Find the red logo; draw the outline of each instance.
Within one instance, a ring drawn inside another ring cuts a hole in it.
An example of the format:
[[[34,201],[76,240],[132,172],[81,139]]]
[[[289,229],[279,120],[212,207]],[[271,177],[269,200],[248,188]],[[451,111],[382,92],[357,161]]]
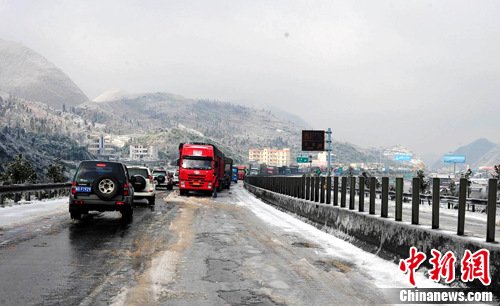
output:
[[[414,274],[415,272],[421,264],[425,261],[426,257],[425,253],[421,252],[418,252],[416,248],[411,246],[410,251],[410,256],[408,259],[404,260],[400,260],[399,267],[400,270],[405,273],[409,272],[409,280],[412,285],[415,286]]]
[[[487,286],[491,284],[491,279],[489,269],[489,250],[485,249],[481,249],[473,253],[468,250],[465,251],[461,263],[461,278],[462,282],[470,282],[478,279],[483,285]],[[429,273],[429,279],[438,282],[444,277],[446,283],[452,283],[455,279],[455,267],[457,259],[454,253],[449,251],[442,255],[440,251],[433,249],[431,251],[432,257],[428,260],[432,267]],[[415,247],[410,247],[410,257],[404,260],[400,260],[399,268],[402,272],[409,273],[409,280],[411,285],[416,286],[415,280],[414,276],[415,272],[426,259],[426,254],[422,252],[418,252]]]
[[[446,252],[443,257],[440,252],[432,248],[431,254],[432,252],[432,256],[429,261],[433,267],[429,272],[429,278],[434,281],[439,282],[440,278],[445,278],[445,283],[451,283],[455,278],[455,266],[456,258],[454,253],[450,251]]]
[[[465,250],[464,256],[461,263],[462,263],[461,272],[462,272],[461,279],[464,282],[469,282],[478,279],[486,286],[490,285],[491,281],[489,270],[489,250],[485,249],[481,249],[472,254],[469,250]]]

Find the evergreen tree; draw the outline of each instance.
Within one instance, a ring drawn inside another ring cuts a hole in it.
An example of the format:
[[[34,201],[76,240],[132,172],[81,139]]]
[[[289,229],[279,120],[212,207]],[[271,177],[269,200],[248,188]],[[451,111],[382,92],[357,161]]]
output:
[[[469,168],[466,172],[461,175],[461,177],[467,179],[467,192],[468,196],[470,196],[471,190],[471,182],[470,178],[472,174],[472,170]]]
[[[428,182],[426,179],[425,175],[424,170],[419,169],[418,171],[417,169],[416,175],[419,179],[420,191],[420,193],[425,193],[427,190],[429,186]]]
[[[495,172],[492,176],[498,180],[497,182],[498,186],[497,184],[497,189],[500,190],[500,164],[494,166]]]
[[[14,160],[7,164],[5,172],[2,177],[2,181],[3,180],[11,184],[21,184],[26,182],[35,183],[37,179],[37,175],[32,165],[20,154],[14,158]]]
[[[63,165],[59,159],[53,163],[48,166],[47,171],[47,178],[54,183],[66,182],[64,181],[68,180],[64,174],[66,169],[65,168],[64,163]]]
[[[454,179],[450,180],[449,187],[448,186],[449,190],[449,191],[452,196],[455,196],[456,189],[456,185],[454,180],[452,180]]]

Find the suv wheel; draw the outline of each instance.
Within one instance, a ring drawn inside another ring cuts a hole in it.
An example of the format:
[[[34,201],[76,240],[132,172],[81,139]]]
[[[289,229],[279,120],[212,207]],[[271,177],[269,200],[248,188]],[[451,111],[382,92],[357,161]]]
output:
[[[71,219],[77,220],[81,220],[82,214],[83,213],[77,212],[71,212],[70,215]]]
[[[155,197],[150,197],[152,198],[148,198],[148,201],[149,205],[155,205]]]
[[[171,185],[167,185],[167,190],[172,190],[173,188],[173,184],[169,184]]]
[[[130,223],[132,221],[133,217],[133,211],[132,207],[126,207],[121,211],[122,217],[122,221],[126,223]]]
[[[145,189],[146,185],[146,178],[141,175],[136,175],[134,176],[133,177],[133,186],[135,191],[141,191]]]
[[[114,177],[112,176],[104,175],[96,179],[93,185],[93,189],[98,197],[103,200],[108,200],[112,198],[118,193],[119,189],[119,184],[118,180]]]

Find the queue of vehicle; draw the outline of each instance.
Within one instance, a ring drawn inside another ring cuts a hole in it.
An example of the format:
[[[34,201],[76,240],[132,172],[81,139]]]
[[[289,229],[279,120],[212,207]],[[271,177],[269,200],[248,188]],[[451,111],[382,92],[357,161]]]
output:
[[[179,144],[178,169],[168,170],[164,168],[158,168],[150,169],[144,166],[128,166],[121,162],[111,161],[82,161],[79,165],[72,182],[71,192],[69,198],[69,212],[72,219],[79,220],[91,211],[103,212],[108,211],[119,211],[122,215],[122,219],[128,223],[132,220],[133,214],[134,200],[146,199],[149,205],[155,205],[156,195],[156,190],[163,187],[170,191],[177,182],[181,195],[186,195],[190,192],[201,192],[210,194],[215,197],[223,189],[229,189],[234,177],[233,160],[228,157],[213,144],[203,143]]]

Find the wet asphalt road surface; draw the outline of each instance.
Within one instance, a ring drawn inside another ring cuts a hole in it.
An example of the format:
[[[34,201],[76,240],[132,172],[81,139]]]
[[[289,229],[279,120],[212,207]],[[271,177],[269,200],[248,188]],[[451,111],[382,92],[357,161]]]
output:
[[[206,196],[180,197],[177,191],[159,193],[154,209],[146,205],[135,208],[133,222],[127,226],[121,222],[119,213],[97,214],[82,221],[71,221],[68,214],[46,218],[41,223],[4,233],[12,241],[0,247],[0,305],[240,305],[294,305],[381,304],[385,301],[375,286],[348,262],[332,259],[317,251],[320,247],[301,237],[272,227],[257,217],[244,205],[236,205],[243,192],[241,183],[230,192],[223,191],[216,200]]]
[[[165,244],[173,237],[164,229],[175,216],[177,209],[163,200],[171,192],[161,191],[157,196],[156,205],[152,207],[147,205],[145,201],[137,201],[137,206],[134,210],[134,217],[131,224],[123,224],[119,212],[96,213],[80,221],[74,221],[69,218],[69,213],[42,219],[36,223],[6,231],[2,236],[2,240],[10,240],[7,244],[0,246],[0,305],[50,305],[109,304],[124,284],[133,279],[136,273],[140,273],[144,265],[155,251],[153,244],[145,250],[141,244],[154,240]]]

